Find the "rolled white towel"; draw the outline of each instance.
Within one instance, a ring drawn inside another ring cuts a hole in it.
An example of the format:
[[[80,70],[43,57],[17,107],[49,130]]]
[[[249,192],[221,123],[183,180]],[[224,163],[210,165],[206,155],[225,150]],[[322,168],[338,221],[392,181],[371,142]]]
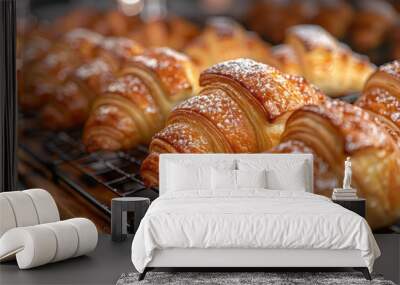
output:
[[[6,232],[0,239],[0,261],[4,261],[16,257],[18,265],[20,269],[27,269],[54,262],[86,254],[95,249],[98,239],[98,233],[96,227],[90,220],[83,218],[74,218],[74,219],[32,226],[14,228]]]

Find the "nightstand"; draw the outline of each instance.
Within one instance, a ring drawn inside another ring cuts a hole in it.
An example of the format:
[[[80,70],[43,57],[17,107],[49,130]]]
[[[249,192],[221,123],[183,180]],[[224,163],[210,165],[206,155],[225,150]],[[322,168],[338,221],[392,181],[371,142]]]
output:
[[[112,199],[111,204],[111,208],[112,212],[111,217],[111,232],[113,241],[123,241],[127,238],[128,232],[128,212],[133,214],[132,226],[133,234],[135,233],[150,204],[150,199],[142,197],[120,197]]]
[[[364,218],[365,218],[366,214],[366,200],[362,198],[356,198],[358,199],[346,200],[336,200],[332,199],[333,202],[340,205],[345,208],[356,213]]]

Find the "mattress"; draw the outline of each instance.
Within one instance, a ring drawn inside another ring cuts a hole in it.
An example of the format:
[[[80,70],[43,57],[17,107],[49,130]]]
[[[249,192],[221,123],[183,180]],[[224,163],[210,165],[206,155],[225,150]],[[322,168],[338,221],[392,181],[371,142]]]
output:
[[[307,192],[295,191],[285,191],[258,189],[242,189],[238,191],[220,191],[216,193],[195,190],[166,193],[154,201],[143,219],[134,238],[132,246],[132,261],[137,271],[142,272],[153,258],[155,250],[176,248],[209,249],[227,248],[264,249],[306,249],[359,250],[367,267],[372,271],[374,260],[381,254],[366,220],[360,216],[332,202],[328,198]]]

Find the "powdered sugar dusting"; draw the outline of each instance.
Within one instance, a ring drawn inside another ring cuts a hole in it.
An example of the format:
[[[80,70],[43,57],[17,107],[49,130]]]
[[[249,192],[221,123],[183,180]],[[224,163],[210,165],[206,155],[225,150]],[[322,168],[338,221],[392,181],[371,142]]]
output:
[[[42,55],[43,54],[49,50],[51,46],[51,42],[47,39],[43,37],[37,36],[36,36],[28,42],[26,47],[23,51],[23,61],[25,62],[29,62],[38,58],[38,56]]]
[[[134,41],[130,39],[121,37],[108,37],[101,42],[101,48],[102,48],[107,51],[110,52],[123,59],[128,59],[133,56],[139,54],[143,52],[143,47]]]
[[[363,96],[358,100],[356,104],[362,108],[370,110],[375,113],[379,114],[388,118],[398,126],[400,127],[400,98],[391,95],[388,91],[381,88],[372,88],[364,92]]]
[[[181,103],[174,109],[174,113],[180,110],[184,110],[201,114],[211,122],[224,135],[234,152],[255,152],[257,149],[257,143],[254,131],[246,116],[236,103],[223,90],[215,90],[211,93],[193,97]]]
[[[71,45],[73,47],[74,47],[78,48],[82,41],[83,42],[90,43],[94,45],[98,45],[103,40],[103,36],[97,33],[87,29],[81,28],[77,28],[67,33],[64,37],[64,41]]]
[[[101,73],[104,73],[111,72],[111,69],[108,63],[101,59],[96,59],[86,64],[84,64],[78,68],[77,69],[75,73],[76,76],[81,79],[86,79],[92,76],[97,75]]]
[[[152,113],[157,114],[158,118],[155,119],[161,120],[161,115],[157,103],[152,96],[145,84],[138,77],[128,74],[116,79],[107,86],[106,92],[109,93],[117,94],[126,98],[135,104],[135,106],[148,113]]]
[[[320,47],[322,46],[326,48],[334,49],[338,48],[338,43],[335,38],[326,31],[321,27],[316,25],[298,25],[296,26],[292,27],[288,30],[288,34],[298,38],[303,42],[310,48],[316,47]]]
[[[168,95],[172,97],[179,96],[183,92],[190,92],[192,89],[192,83],[186,73],[187,72],[185,64],[190,64],[189,60],[186,56],[168,48],[155,48],[146,51],[144,54],[136,56],[132,58],[132,63],[142,65],[150,69],[158,76],[166,90]]]
[[[301,110],[317,114],[329,120],[331,124],[337,128],[343,136],[345,141],[345,150],[348,154],[352,154],[355,151],[369,147],[389,147],[393,145],[393,141],[388,133],[382,128],[374,122],[374,118],[367,112],[360,108],[344,102],[336,100],[330,100],[318,106],[314,105],[305,106],[299,110]]]
[[[299,77],[286,75],[271,66],[256,62],[250,59],[236,59],[217,64],[203,72],[200,77],[200,84],[203,86],[209,82],[207,79],[213,75],[224,76],[239,83],[246,89],[259,101],[266,111],[266,117],[271,121],[285,112],[297,109],[307,103],[318,103],[319,99],[313,87],[305,88],[300,87],[309,83]]]
[[[400,60],[397,60],[390,62],[379,67],[379,71],[382,71],[387,73],[394,77],[398,80],[400,80]]]
[[[176,123],[167,126],[162,130],[154,136],[154,139],[160,139],[164,142],[167,142],[175,148],[177,152],[186,153],[202,153],[213,152],[212,145],[208,140],[205,134],[194,127],[188,124],[182,123]],[[155,142],[153,139],[153,143]]]

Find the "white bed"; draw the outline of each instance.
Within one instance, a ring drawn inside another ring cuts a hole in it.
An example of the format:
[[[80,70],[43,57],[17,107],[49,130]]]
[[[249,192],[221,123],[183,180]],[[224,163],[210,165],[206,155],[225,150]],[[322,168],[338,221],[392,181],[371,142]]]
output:
[[[367,222],[360,216],[333,203],[329,199],[312,193],[312,156],[305,154],[288,155],[262,154],[245,154],[241,155],[213,154],[202,155],[188,154],[168,154],[160,156],[160,197],[153,202],[141,223],[132,243],[132,261],[137,270],[142,273],[140,278],[144,278],[146,271],[155,267],[309,267],[348,267],[361,268],[367,279],[375,261],[380,253]],[[247,168],[252,171],[262,168],[279,175],[273,177],[268,175],[268,180],[275,181],[274,190],[261,188],[219,189],[196,188],[205,178],[200,176],[193,179],[193,188],[174,191],[174,180],[184,180],[188,174],[183,168],[178,175],[170,171],[176,171],[176,164],[182,165],[188,170],[207,165],[219,169],[236,169]],[[303,165],[304,171],[299,174],[299,165]],[[292,187],[297,189],[275,189],[281,187]]]

